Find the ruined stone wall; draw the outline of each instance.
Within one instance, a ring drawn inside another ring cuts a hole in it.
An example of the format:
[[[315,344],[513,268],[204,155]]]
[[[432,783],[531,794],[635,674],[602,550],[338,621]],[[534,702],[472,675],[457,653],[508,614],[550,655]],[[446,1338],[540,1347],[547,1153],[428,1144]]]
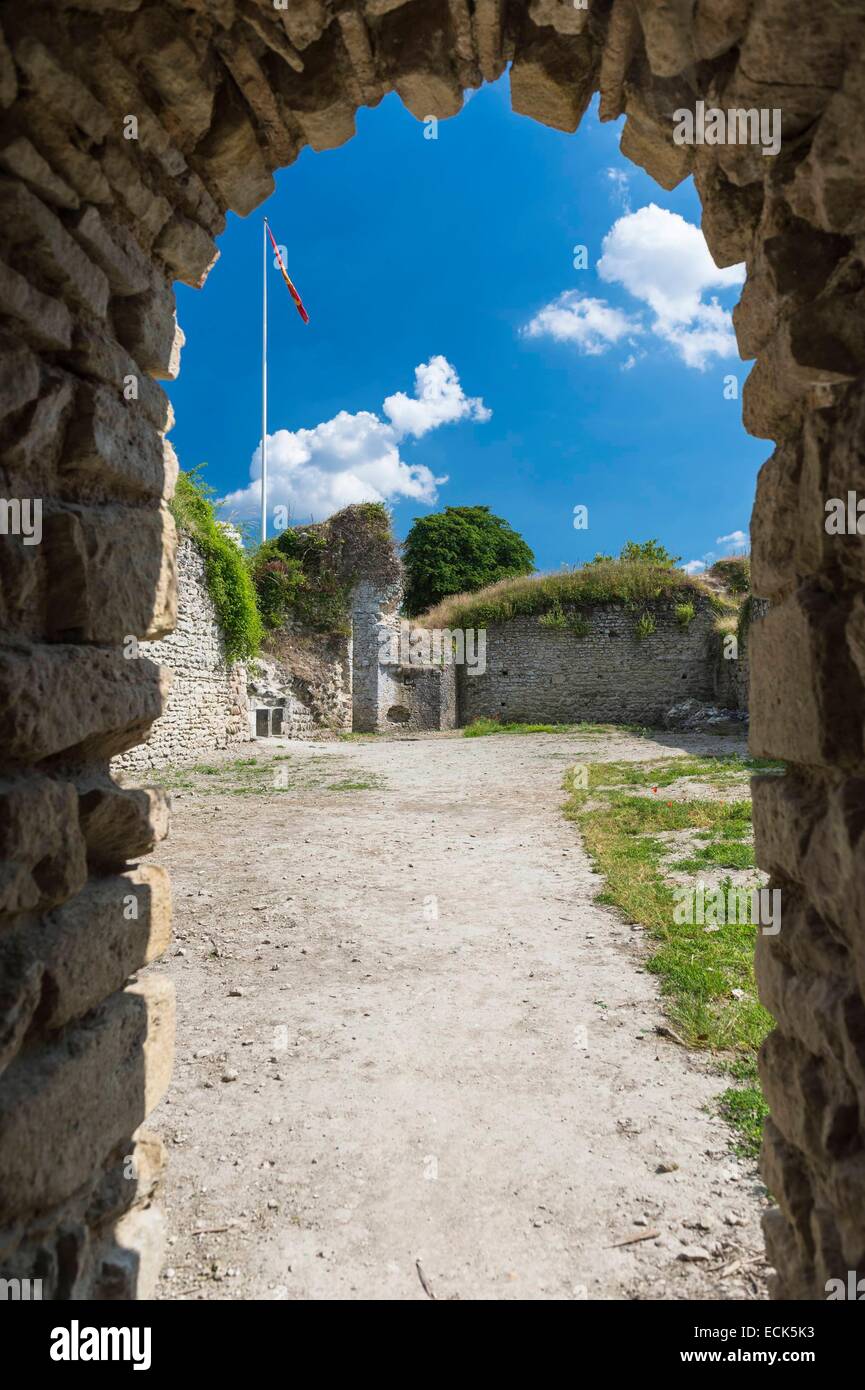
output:
[[[374,732],[387,727],[387,711],[393,703],[388,694],[388,683],[385,677],[386,668],[381,665],[380,658],[383,641],[398,628],[402,591],[399,583],[384,586],[373,579],[363,579],[356,585],[352,598],[352,728],[360,732]]]
[[[190,538],[181,537],[177,552],[178,613],[174,631],[156,642],[139,644],[144,657],[171,671],[171,687],[164,712],[153,725],[145,742],[112,761],[112,772],[131,772],[197,761],[207,753],[250,740],[246,666],[226,660],[224,639],[215,608],[207,588],[204,559]]]
[[[380,689],[379,732],[398,732],[445,731],[456,727],[457,715],[456,667],[451,664],[440,665],[425,664],[382,665],[379,674]]]
[[[269,687],[264,703],[281,703],[285,712],[282,732],[289,737],[306,737],[323,730],[335,732],[351,730],[352,724],[352,683],[351,638],[320,633],[289,619],[281,628],[269,634],[265,645]]]
[[[486,672],[473,674],[467,666],[456,666],[459,722],[466,725],[481,717],[507,721],[548,722],[608,722],[659,725],[665,712],[685,697],[708,701],[714,696],[715,613],[706,600],[696,600],[694,618],[684,627],[677,618],[673,603],[655,602],[635,610],[612,604],[597,606],[574,616],[586,622],[584,634],[545,625],[536,617],[521,617],[487,625]],[[652,617],[656,630],[643,638],[637,635],[637,622],[644,612]]]
[[[164,437],[172,412],[157,380],[177,375],[180,343],[171,282],[202,285],[229,207],[245,216],[273,191],[273,174],[303,148],[328,149],[353,135],[355,110],[394,88],[416,117],[455,115],[467,89],[509,71],[514,110],[572,132],[598,88],[602,121],[626,115],[621,149],[667,189],[693,172],[703,205],[703,230],[718,265],[747,261],[748,276],[735,322],[742,357],[758,359],[744,390],[745,427],[779,445],[761,473],[752,534],[754,590],[773,604],[751,640],[753,751],[788,760],[788,777],[756,784],[757,857],[784,892],[784,925],[778,937],[761,939],[758,972],[764,999],[779,1021],[760,1064],[772,1111],[763,1161],[777,1205],[766,1225],[780,1293],[822,1297],[826,1278],[865,1268],[865,909],[862,890],[865,678],[865,567],[861,536],[826,534],[824,502],[865,487],[863,27],[859,0],[820,5],[799,0],[591,0],[586,11],[557,0],[292,0],[285,9],[257,0],[14,0],[0,14],[0,435],[3,497],[44,503],[43,543],[0,537],[3,642],[0,651],[2,934],[0,1008],[0,1261],[4,1275],[44,1276],[46,1297],[147,1293],[157,1266],[159,1147],[139,1130],[171,1074],[172,1002],[165,981],[135,974],[168,944],[168,887],[159,869],[134,867],[165,830],[160,799],[111,785],[108,760],[138,744],[164,707],[165,679],[153,662],[123,659],[124,637],[161,638],[174,626],[173,528],[166,508],[177,466]],[[755,146],[681,146],[672,141],[672,111],[697,102],[782,109],[783,149],[769,159]]]

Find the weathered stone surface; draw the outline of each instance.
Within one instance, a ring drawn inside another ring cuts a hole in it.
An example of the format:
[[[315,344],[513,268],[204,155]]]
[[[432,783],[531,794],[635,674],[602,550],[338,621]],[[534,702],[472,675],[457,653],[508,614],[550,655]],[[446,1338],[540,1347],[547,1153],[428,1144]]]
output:
[[[663,78],[673,76],[692,66],[695,60],[692,0],[634,0],[642,29],[646,51],[652,71]]]
[[[149,976],[142,982],[131,985],[53,1041],[18,1058],[0,1078],[0,1222],[64,1199],[82,1185],[117,1143],[134,1131],[164,1093],[169,1080],[173,1051],[174,1017],[173,985],[164,977]]]
[[[108,114],[87,89],[84,84],[36,38],[24,37],[14,45],[14,58],[38,93],[50,103],[56,103],[93,142],[101,142],[111,128]]]
[[[124,789],[114,786],[100,786],[80,790],[79,813],[81,827],[87,850],[88,863],[103,872],[107,869],[117,869],[152,852],[155,847],[168,833],[169,801],[164,791],[156,788]]]
[[[5,314],[12,319],[28,341],[37,347],[53,349],[68,347],[71,339],[71,317],[68,309],[62,301],[46,295],[29,283],[27,279],[0,261],[0,299]]]
[[[78,394],[76,416],[67,436],[62,469],[64,489],[81,500],[107,500],[111,495],[133,499],[161,499],[167,493],[162,438],[159,432],[136,407],[134,402],[125,400],[107,387],[81,387]]]
[[[772,607],[751,633],[751,750],[756,754],[808,765],[854,767],[862,760],[862,733],[859,712],[863,704],[861,681],[848,655],[844,635],[845,614],[828,594],[820,590],[804,586]]]
[[[143,370],[160,379],[174,379],[179,371],[179,352],[183,339],[177,324],[174,295],[165,281],[156,283],[147,293],[124,300],[113,307],[113,319],[119,340]]]
[[[865,700],[865,554],[855,522],[855,496],[865,496],[863,444],[865,167],[861,107],[865,11],[856,3],[817,7],[809,0],[618,0],[581,9],[562,0],[339,0],[295,0],[279,11],[266,0],[48,0],[5,7],[0,42],[0,108],[11,109],[0,149],[2,347],[14,369],[1,377],[4,489],[46,500],[43,546],[4,545],[0,554],[0,609],[9,639],[0,651],[0,737],[8,735],[7,759],[21,771],[47,757],[75,762],[76,777],[97,776],[81,766],[140,739],[160,705],[160,675],[150,666],[92,646],[171,624],[171,529],[156,507],[172,490],[177,461],[160,434],[172,418],[163,393],[145,378],[176,376],[181,343],[169,278],[201,283],[227,208],[246,215],[273,190],[272,172],[305,144],[328,149],[353,134],[355,107],[394,89],[420,118],[458,111],[463,89],[500,76],[511,59],[514,108],[562,129],[573,130],[599,82],[603,120],[628,112],[621,149],[669,189],[694,169],[708,246],[719,265],[747,261],[749,279],[735,321],[741,353],[758,359],[744,390],[744,421],[752,432],[781,442],[761,474],[754,524],[753,583],[774,605],[752,628],[754,746],[797,763],[772,817],[758,810],[758,851],[794,898],[789,933],[760,945],[760,985],[782,1017],[761,1061],[775,1121],[767,1129],[764,1166],[780,1206],[767,1217],[766,1234],[781,1296],[822,1297],[825,1278],[864,1263],[865,852],[858,826]],[[41,1126],[49,1144],[15,1171],[27,1218],[0,1229],[2,1269],[45,1270],[52,1297],[132,1296],[139,1254],[152,1272],[159,1241],[146,1207],[154,1184],[129,1184],[128,1209],[115,1178],[135,1123],[111,1088],[141,1054],[139,1035],[128,1034],[119,1071],[106,1052],[82,1089],[80,1066],[94,1049],[57,1040],[50,1105],[43,1085],[23,1091],[33,1146]],[[674,146],[672,112],[695,101],[781,110],[782,146],[776,157],[750,145]],[[0,1051],[12,1057],[29,1027],[41,976],[23,969],[3,1003]],[[825,530],[825,502],[854,494],[854,525],[837,536]],[[54,1137],[66,1123],[72,1157],[46,1179]],[[93,988],[114,990],[130,964],[121,951]],[[30,1038],[0,1087],[33,1066]],[[122,1219],[131,1255],[107,1227]],[[69,934],[68,976],[82,981]],[[137,140],[124,127],[127,114],[138,118]],[[130,526],[141,536],[123,559]]]
[[[37,928],[29,917],[0,935],[0,973],[4,982],[0,1014],[0,1072],[8,1066],[25,1036],[45,1036],[84,1016],[114,992],[122,989],[130,976],[165,952],[171,936],[171,899],[167,871],[153,865],[141,866],[119,875],[94,878],[64,905],[47,913]]]
[[[76,209],[80,202],[78,194],[58,175],[53,171],[48,163],[25,136],[18,136],[8,141],[0,151],[0,166],[8,173],[18,177],[30,186],[43,201],[64,209]]]
[[[271,194],[274,187],[272,175],[265,165],[253,126],[238,101],[227,94],[218,103],[209,132],[196,148],[193,161],[207,183],[214,183],[225,203],[245,215]]]
[[[63,753],[69,756],[110,757],[138,743],[161,710],[168,687],[168,675],[147,660],[127,661],[122,655],[100,649],[61,645],[41,646],[17,643],[0,647],[0,738],[9,758],[15,762],[38,761]]]
[[[193,222],[176,213],[171,221],[164,227],[154,244],[154,251],[168,266],[176,278],[199,289],[203,285],[219,254],[207,232]]]
[[[124,772],[200,761],[210,752],[250,740],[250,731],[246,692],[247,674],[244,665],[227,661],[224,636],[206,581],[204,559],[190,538],[182,535],[177,550],[176,585],[172,568],[170,592],[179,594],[176,618],[165,624],[163,639],[140,646],[142,655],[172,672],[172,686],[163,715],[154,724],[145,743],[116,759],[113,768]],[[304,669],[302,674],[315,684],[314,677]]]
[[[132,638],[153,639],[173,629],[176,613],[175,558],[175,527],[169,510],[114,507],[69,507],[54,513],[46,521],[44,543],[48,573],[47,630],[55,639],[122,644],[129,650],[136,648]]]
[[[643,98],[635,89],[629,86],[626,90],[626,106],[627,118],[621,137],[620,148],[623,155],[641,167],[665,189],[674,189],[690,172],[693,159],[693,148],[687,145],[677,146],[672,139],[672,121],[665,130],[653,119]]]
[[[74,787],[69,783],[42,776],[31,778],[18,778],[0,783],[0,913],[16,913],[47,909],[80,891],[87,877],[85,845],[79,825]]]
[[[595,88],[597,75],[596,54],[587,38],[564,39],[548,30],[540,30],[531,43],[521,48],[511,67],[510,75],[512,107],[517,113],[528,116],[557,129],[571,131],[576,129]]]
[[[605,121],[618,118],[624,111],[624,83],[628,68],[637,50],[641,30],[638,13],[632,0],[613,0],[603,52],[599,78],[600,99],[599,114],[601,120]]]
[[[107,228],[97,209],[91,206],[86,209],[74,225],[73,233],[91,257],[104,271],[114,294],[131,295],[140,293],[148,287],[150,275],[145,258],[132,238],[125,236],[126,247],[119,245],[115,235]]]
[[[70,297],[76,306],[98,316],[104,316],[108,300],[108,282],[103,272],[84,253],[68,233],[56,215],[22,184],[2,181],[0,185],[0,209],[12,229],[17,253],[38,266],[48,284]]]
[[[0,417],[16,412],[38,396],[40,387],[40,369],[38,359],[26,348],[20,345],[5,347],[0,342]]]

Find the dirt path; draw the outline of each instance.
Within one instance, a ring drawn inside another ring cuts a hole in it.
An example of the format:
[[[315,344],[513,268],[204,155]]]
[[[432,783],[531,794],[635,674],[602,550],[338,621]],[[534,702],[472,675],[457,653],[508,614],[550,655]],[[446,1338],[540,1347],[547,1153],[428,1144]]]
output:
[[[324,786],[254,795],[180,794],[170,840],[160,855],[174,879],[176,940],[164,964],[178,988],[178,1058],[172,1090],[147,1125],[166,1136],[170,1160],[166,1198],[171,1246],[160,1297],[410,1300],[427,1297],[418,1269],[438,1299],[762,1298],[760,1262],[725,1269],[760,1252],[760,1188],[753,1168],[730,1155],[726,1126],[705,1109],[725,1084],[698,1058],[652,1032],[662,1018],[640,933],[592,900],[600,885],[560,808],[562,771],[572,762],[736,747],[732,740],[650,740],[622,737],[425,737],[355,743],[256,745],[256,756],[269,761],[277,751],[325,772]],[[384,784],[373,790],[329,790],[327,783],[374,779]]]

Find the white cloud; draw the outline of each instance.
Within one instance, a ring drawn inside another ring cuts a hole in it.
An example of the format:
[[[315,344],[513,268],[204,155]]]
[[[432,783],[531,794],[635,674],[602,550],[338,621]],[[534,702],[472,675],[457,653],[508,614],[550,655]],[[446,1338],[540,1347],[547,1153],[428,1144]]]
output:
[[[278,430],[268,436],[268,510],[283,504],[294,521],[320,520],[351,503],[409,498],[428,504],[435,503],[437,487],[448,480],[434,475],[427,466],[407,463],[400,455],[400,444],[408,434],[418,438],[443,424],[463,419],[488,420],[492,414],[479,398],[465,397],[454,367],[438,355],[416,368],[416,398],[400,392],[388,397],[382,408],[387,420],[370,411],[343,412],[311,429]],[[252,454],[249,485],[220,499],[224,512],[240,517],[257,515],[260,508],[261,446]]]
[[[403,392],[398,392],[386,398],[383,404],[384,412],[400,435],[412,434],[416,439],[440,425],[468,418],[483,422],[489,420],[492,413],[479,398],[466,398],[454,367],[439,354],[415,369],[415,395],[412,399]]]
[[[716,537],[716,545],[726,545],[733,550],[742,550],[747,548],[749,543],[749,538],[747,533],[741,530],[735,530],[727,535]]]
[[[742,530],[735,530],[731,533],[716,538],[715,545],[724,547],[723,554],[728,556],[732,553],[741,552],[748,548],[749,540],[747,533]],[[702,559],[691,560],[679,567],[691,576],[701,573],[710,567],[718,557],[717,551],[711,550],[704,553]]]
[[[630,173],[626,170],[609,166],[606,171],[606,175],[612,186],[614,195],[627,212],[631,212],[630,195]]]
[[[597,270],[603,280],[621,285],[650,308],[655,316],[653,331],[672,345],[688,366],[703,371],[713,356],[728,357],[737,355],[730,312],[722,308],[714,297],[707,304],[702,297],[707,290],[735,286],[744,281],[744,265],[716,268],[700,229],[678,215],[651,204],[619,218],[605,237]]]
[[[605,300],[586,297],[576,290],[564,291],[555,301],[543,307],[522,330],[523,335],[531,338],[550,337],[559,342],[572,343],[587,355],[600,355],[620,341],[643,331],[639,320],[610,305]]]

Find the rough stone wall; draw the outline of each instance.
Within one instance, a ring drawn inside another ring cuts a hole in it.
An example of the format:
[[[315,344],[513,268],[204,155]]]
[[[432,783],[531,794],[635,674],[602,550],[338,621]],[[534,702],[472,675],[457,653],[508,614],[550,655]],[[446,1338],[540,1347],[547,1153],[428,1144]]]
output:
[[[456,727],[457,719],[456,666],[452,665],[412,664],[400,664],[380,667],[379,728],[381,732],[396,732],[445,731]]]
[[[456,666],[459,720],[464,725],[482,717],[511,721],[661,723],[662,714],[686,696],[708,701],[712,699],[715,644],[715,614],[706,600],[697,599],[694,619],[685,627],[677,620],[672,603],[656,602],[634,610],[617,605],[600,605],[580,615],[586,622],[586,635],[544,625],[536,617],[520,617],[487,626],[486,672],[473,675],[467,666]],[[636,636],[636,621],[643,612],[651,615],[656,631],[643,638]]]
[[[182,536],[177,551],[178,608],[175,631],[155,642],[141,644],[145,657],[171,671],[171,687],[164,711],[154,724],[145,742],[112,761],[112,772],[128,772],[198,761],[204,754],[250,740],[246,666],[226,660],[224,639],[216,611],[206,585],[204,560],[191,539]]]
[[[351,640],[347,637],[322,634],[295,622],[288,621],[277,631],[268,635],[266,655],[273,695],[261,703],[281,703],[285,711],[283,733],[290,737],[306,737],[320,730],[345,731],[352,729],[352,681]]]
[[[779,1021],[761,1060],[772,1111],[763,1163],[778,1204],[766,1227],[781,1292],[823,1297],[825,1278],[865,1267],[865,910],[862,893],[865,673],[865,565],[860,537],[826,535],[824,501],[863,486],[863,235],[865,228],[862,49],[865,18],[859,0],[591,0],[587,11],[557,0],[293,0],[284,10],[258,0],[10,0],[0,17],[0,311],[0,422],[4,497],[43,500],[46,532],[40,546],[2,538],[0,733],[6,771],[0,813],[4,940],[21,948],[3,961],[0,1099],[0,1237],[4,1274],[44,1272],[51,1295],[147,1291],[156,1266],[158,1147],[132,1137],[169,1080],[172,1003],[161,980],[126,981],[168,943],[168,886],[151,868],[134,930],[119,928],[131,867],[162,833],[157,798],[117,790],[106,777],[108,759],[138,744],[162,709],[166,682],[153,662],[123,660],[124,637],[160,638],[174,625],[173,529],[165,507],[177,466],[163,435],[172,420],[159,380],[177,375],[180,343],[171,283],[203,284],[228,207],[246,215],[273,191],[273,172],[306,146],[325,150],[352,136],[355,110],[394,88],[417,117],[455,115],[466,88],[499,77],[509,61],[513,109],[563,130],[574,130],[597,89],[602,120],[627,114],[621,149],[667,189],[693,171],[703,205],[703,229],[717,264],[748,263],[736,328],[742,357],[758,359],[743,393],[746,428],[779,444],[761,475],[752,535],[755,590],[773,603],[751,644],[753,749],[789,761],[788,778],[756,785],[758,859],[784,891],[784,929],[760,942],[760,988]],[[671,113],[697,102],[782,109],[783,148],[771,159],[752,146],[674,145]],[[124,1153],[138,1154],[135,1178],[117,1178]]]
[[[396,630],[399,622],[399,607],[402,597],[401,585],[397,583],[384,587],[374,579],[363,579],[356,585],[352,599],[352,728],[360,732],[374,732],[387,727],[387,711],[393,703],[388,697],[387,683],[384,677],[385,670],[380,661],[382,642],[388,634]]]

